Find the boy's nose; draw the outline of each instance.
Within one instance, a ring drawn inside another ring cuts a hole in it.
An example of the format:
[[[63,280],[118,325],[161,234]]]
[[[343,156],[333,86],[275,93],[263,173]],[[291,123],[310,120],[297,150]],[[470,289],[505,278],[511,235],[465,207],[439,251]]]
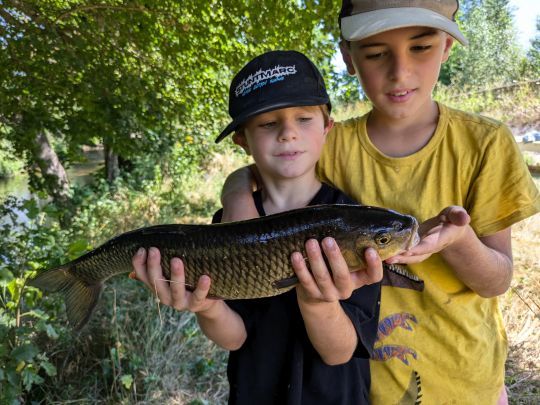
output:
[[[398,81],[408,75],[410,71],[410,67],[409,62],[406,56],[396,55],[393,58],[392,63],[390,67],[390,78],[395,81]]]
[[[278,141],[281,142],[285,142],[289,141],[294,140],[297,138],[297,133],[295,128],[291,125],[286,124],[284,125],[283,125],[280,132],[279,131]]]

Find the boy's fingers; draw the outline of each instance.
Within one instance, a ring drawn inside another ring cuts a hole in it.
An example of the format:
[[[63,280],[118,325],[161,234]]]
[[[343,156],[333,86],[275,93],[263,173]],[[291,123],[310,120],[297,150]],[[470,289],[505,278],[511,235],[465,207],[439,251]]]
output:
[[[198,307],[207,297],[210,288],[211,280],[207,275],[204,275],[199,278],[196,289],[192,292],[191,304],[190,306],[194,308]]]
[[[335,288],[330,271],[326,264],[318,241],[313,239],[307,241],[305,246],[313,277],[319,289],[324,296],[328,296],[334,292]]]
[[[366,262],[366,267],[365,271],[366,277],[366,284],[372,284],[381,281],[383,277],[383,265],[379,255],[377,251],[372,248],[367,248],[364,255]],[[355,286],[358,288],[359,286]]]
[[[308,268],[306,262],[303,257],[301,253],[297,252],[293,252],[291,256],[291,260],[293,267],[295,273],[298,278],[299,282],[306,291],[312,296],[321,295],[315,281]]]
[[[322,242],[322,246],[331,268],[331,277],[333,281],[333,285],[340,293],[340,297],[343,293],[347,298],[352,292],[352,288],[349,268],[337,244],[333,238],[325,238]]]
[[[161,258],[159,250],[155,247],[151,247],[148,252],[147,267],[149,286],[159,299],[162,302],[166,305],[170,305],[171,301],[171,295],[168,281],[166,281],[161,268]]]
[[[134,278],[148,285],[147,270],[146,265],[147,253],[146,249],[141,247],[132,258],[132,266],[134,270]],[[129,277],[131,277],[132,272]]]
[[[184,271],[183,262],[178,258],[173,258],[171,261],[170,291],[171,297],[171,306],[177,309],[183,309],[185,297],[185,275]]]

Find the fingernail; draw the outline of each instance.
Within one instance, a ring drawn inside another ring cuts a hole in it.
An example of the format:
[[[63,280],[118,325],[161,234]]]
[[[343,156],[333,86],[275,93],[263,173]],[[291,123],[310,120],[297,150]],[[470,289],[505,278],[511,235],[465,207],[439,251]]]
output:
[[[332,238],[325,238],[323,242],[327,248],[334,248],[336,245],[335,240]]]
[[[145,250],[142,246],[141,248],[138,249],[136,253],[137,256],[142,256],[144,254]]]
[[[377,252],[373,247],[372,249],[371,247],[366,249],[366,254],[369,255],[370,258],[375,258],[377,254]]]

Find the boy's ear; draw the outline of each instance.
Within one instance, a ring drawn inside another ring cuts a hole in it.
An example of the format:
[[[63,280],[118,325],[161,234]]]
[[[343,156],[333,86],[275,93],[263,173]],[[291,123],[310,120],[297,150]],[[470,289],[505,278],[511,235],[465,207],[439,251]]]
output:
[[[342,57],[342,58],[347,68],[347,72],[352,76],[356,75],[356,71],[352,62],[352,58],[350,54],[350,45],[347,41],[343,40],[339,44]]]
[[[247,155],[251,155],[247,141],[245,136],[243,132],[234,132],[232,136],[232,138],[233,142],[243,148]]]
[[[329,117],[327,125],[325,127],[324,132],[325,140],[327,135],[333,127],[334,125],[334,121],[331,117],[330,119]]]
[[[444,50],[443,54],[442,63],[444,63],[448,60],[450,53],[450,51],[454,42],[454,38],[451,35],[447,34],[446,33],[446,37],[444,45]]]

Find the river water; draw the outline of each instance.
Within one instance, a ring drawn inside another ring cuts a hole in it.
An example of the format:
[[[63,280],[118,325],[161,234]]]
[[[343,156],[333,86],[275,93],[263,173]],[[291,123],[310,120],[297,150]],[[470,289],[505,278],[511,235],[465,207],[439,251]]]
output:
[[[91,183],[93,178],[92,174],[103,167],[103,150],[91,150],[84,153],[87,161],[82,163],[78,163],[72,166],[67,170],[67,174],[70,181],[79,185],[85,185]],[[5,180],[0,180],[0,204],[2,204],[8,196],[13,196],[19,199],[29,199],[32,195],[28,187],[28,178],[26,174],[20,174]],[[27,219],[23,212],[16,212],[19,220],[24,221]],[[4,222],[0,217],[0,224]]]

